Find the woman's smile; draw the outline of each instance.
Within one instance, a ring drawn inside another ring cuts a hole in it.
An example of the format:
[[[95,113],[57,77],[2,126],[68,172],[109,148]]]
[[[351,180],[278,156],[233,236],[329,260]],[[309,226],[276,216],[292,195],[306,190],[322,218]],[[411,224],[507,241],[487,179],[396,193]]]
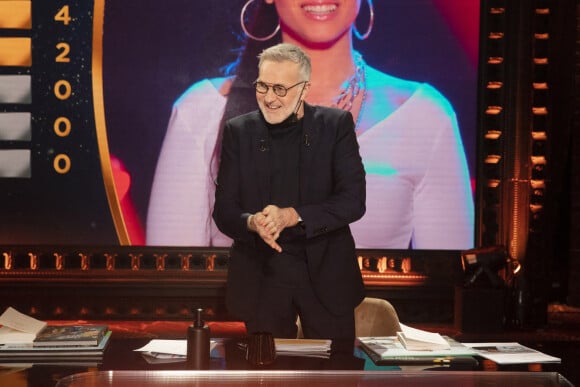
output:
[[[300,7],[311,17],[318,20],[323,20],[327,18],[331,15],[336,11],[338,7],[336,4],[332,3],[333,4],[305,4]]]

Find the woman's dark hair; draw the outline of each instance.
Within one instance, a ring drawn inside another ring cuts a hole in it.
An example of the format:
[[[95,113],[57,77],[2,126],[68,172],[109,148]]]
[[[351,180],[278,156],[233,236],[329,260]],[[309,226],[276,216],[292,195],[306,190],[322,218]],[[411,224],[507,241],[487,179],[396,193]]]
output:
[[[225,109],[218,130],[218,134],[212,157],[219,161],[223,128],[227,120],[241,114],[256,110],[258,108],[253,83],[258,78],[258,55],[266,48],[281,42],[281,34],[279,31],[274,37],[266,41],[257,41],[246,36],[237,57],[236,61],[228,66],[229,72],[235,76],[227,98]],[[275,7],[267,4],[261,0],[257,0],[257,4],[248,11],[250,15],[249,20],[246,25],[249,31],[255,36],[267,36],[275,29],[278,23],[278,16]],[[213,177],[217,176],[217,171],[209,171]],[[210,165],[217,165],[212,162]]]
[[[239,52],[237,60],[231,67],[235,78],[228,96],[224,114],[224,122],[228,119],[247,112],[257,109],[255,94],[253,83],[258,78],[258,55],[265,49],[276,44],[281,42],[281,35],[279,31],[274,37],[266,41],[256,41],[246,36],[242,47]],[[247,24],[248,30],[255,36],[266,36],[274,30],[278,22],[278,17],[274,5],[268,5],[261,0],[257,0],[258,4],[254,7]]]

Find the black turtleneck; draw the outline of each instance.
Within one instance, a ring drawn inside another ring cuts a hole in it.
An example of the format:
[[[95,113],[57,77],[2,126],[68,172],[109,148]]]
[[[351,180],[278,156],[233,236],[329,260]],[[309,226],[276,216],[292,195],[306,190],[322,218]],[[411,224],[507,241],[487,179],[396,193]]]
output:
[[[280,207],[296,207],[299,203],[299,164],[301,137],[301,121],[297,120],[293,117],[290,118],[278,124],[268,124],[270,143],[270,160],[271,164],[270,171],[271,202]]]
[[[302,143],[302,120],[298,120],[293,115],[281,123],[277,124],[267,124],[269,132],[270,148],[270,199],[271,203],[281,208],[288,207],[297,207],[300,203],[300,150]],[[304,259],[305,255],[304,248],[305,234],[302,227],[296,226],[282,231],[277,241],[281,246],[284,253]]]

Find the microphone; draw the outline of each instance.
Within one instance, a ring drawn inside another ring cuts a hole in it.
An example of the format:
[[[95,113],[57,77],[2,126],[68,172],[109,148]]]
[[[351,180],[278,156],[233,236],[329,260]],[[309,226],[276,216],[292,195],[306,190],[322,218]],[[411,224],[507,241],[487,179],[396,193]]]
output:
[[[301,104],[302,104],[303,100],[301,99],[299,99],[299,100],[293,112],[292,112],[288,118],[289,122],[290,122],[294,123],[298,121],[298,117],[297,114]]]
[[[310,138],[308,133],[305,133],[304,136],[303,140],[304,144],[306,147],[310,147]]]
[[[290,122],[296,122],[298,121],[298,117],[297,114],[300,107],[303,102],[302,97],[305,87],[303,87],[300,93],[298,101],[293,112],[294,113],[291,113],[289,117],[288,116]]]
[[[262,138],[262,139],[259,140],[259,150],[262,152],[264,152],[268,150],[268,144],[267,140]]]

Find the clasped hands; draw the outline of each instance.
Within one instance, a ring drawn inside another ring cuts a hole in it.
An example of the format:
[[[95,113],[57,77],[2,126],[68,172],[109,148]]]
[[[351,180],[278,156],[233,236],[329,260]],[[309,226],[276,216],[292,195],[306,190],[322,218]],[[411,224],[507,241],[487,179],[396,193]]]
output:
[[[247,218],[247,225],[248,229],[256,233],[262,238],[265,243],[278,252],[282,252],[281,246],[276,242],[279,237],[281,232],[286,228],[296,226],[299,221],[299,216],[296,210],[292,207],[280,208],[274,205],[268,205],[263,210],[251,215]]]

